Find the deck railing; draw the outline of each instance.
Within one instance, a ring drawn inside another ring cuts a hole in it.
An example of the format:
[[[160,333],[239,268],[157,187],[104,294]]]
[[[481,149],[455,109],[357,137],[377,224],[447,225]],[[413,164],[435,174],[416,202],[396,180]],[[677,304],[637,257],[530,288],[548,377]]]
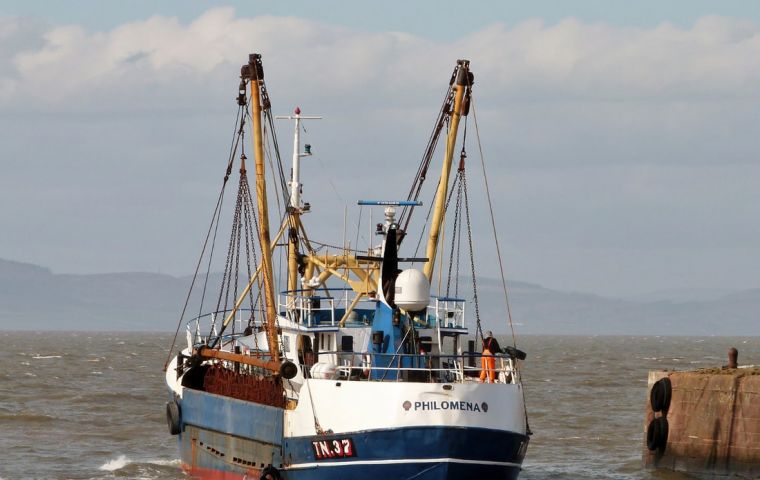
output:
[[[465,300],[460,298],[432,296],[430,304],[427,309],[428,312],[427,319],[430,326],[444,328],[462,329],[466,328],[465,319]]]
[[[324,326],[337,327],[345,313],[351,306],[356,298],[352,289],[340,288],[319,289],[320,294],[315,294],[311,291],[304,290],[284,291],[278,295],[278,308],[281,314],[287,316],[295,322],[308,327],[317,327]],[[376,299],[370,298],[363,298],[353,305],[354,316],[350,314],[349,323],[363,322],[368,324],[371,320],[371,314],[367,315],[367,311],[374,311]]]
[[[307,290],[283,291],[278,296],[278,307],[281,314],[286,315],[293,320],[308,327],[328,326],[333,327],[337,326],[345,313],[353,303],[355,298],[351,289],[341,289],[320,290],[328,295],[316,295],[310,290],[306,296]],[[427,313],[422,320],[430,327],[434,328],[439,327],[445,329],[466,329],[465,312],[465,300],[460,298],[431,296],[431,301],[427,309]],[[363,298],[353,305],[354,315],[349,314],[348,323],[358,322],[369,323],[372,319],[368,311],[374,311],[376,299],[372,298]]]
[[[206,345],[211,340],[218,338],[224,344],[228,343],[241,336],[248,325],[248,321],[252,313],[251,309],[238,309],[233,320],[220,337],[220,333],[224,321],[232,310],[228,309],[209,313],[201,315],[191,320],[186,323],[186,333],[188,348],[192,349],[195,346]]]
[[[301,365],[302,371],[306,376],[315,378],[354,381],[384,381],[461,383],[482,381],[489,383],[519,383],[519,370],[515,359],[507,355],[485,355],[475,352],[458,355],[437,355],[387,354],[335,351],[337,352],[320,352],[320,355],[337,355],[338,365],[318,363],[322,368],[313,369],[313,365]]]

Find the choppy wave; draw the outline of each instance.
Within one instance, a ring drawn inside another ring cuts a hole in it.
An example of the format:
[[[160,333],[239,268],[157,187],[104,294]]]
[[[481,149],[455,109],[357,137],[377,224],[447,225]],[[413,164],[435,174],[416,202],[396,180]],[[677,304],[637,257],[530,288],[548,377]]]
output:
[[[111,480],[115,478],[155,480],[187,480],[180,467],[176,438],[167,435],[164,412],[167,392],[161,374],[171,334],[97,334],[56,336],[49,338],[15,332],[2,334],[7,346],[0,353],[2,360],[0,415],[0,480],[45,479]],[[742,363],[760,364],[760,338],[710,338],[696,343],[694,338],[660,337],[647,341],[641,337],[561,337],[521,336],[519,347],[528,353],[523,373],[532,436],[520,480],[682,480],[686,478],[642,470],[643,426],[648,370],[695,367],[691,362],[701,362],[699,366],[722,366],[728,346],[739,346]],[[128,345],[115,352],[117,341]]]
[[[23,425],[34,424],[47,423],[55,421],[57,417],[50,415],[31,412],[19,412],[17,413],[6,414],[4,413],[0,414],[0,424],[10,423],[25,424]]]
[[[127,455],[119,455],[117,458],[111,459],[101,465],[98,469],[102,471],[114,472],[131,466],[148,465],[163,467],[179,467],[181,463],[179,459],[157,459],[143,460],[139,461],[130,459]]]
[[[99,470],[112,472],[123,468],[132,462],[129,458],[124,455],[120,455],[118,458],[110,460],[105,463],[99,467]]]

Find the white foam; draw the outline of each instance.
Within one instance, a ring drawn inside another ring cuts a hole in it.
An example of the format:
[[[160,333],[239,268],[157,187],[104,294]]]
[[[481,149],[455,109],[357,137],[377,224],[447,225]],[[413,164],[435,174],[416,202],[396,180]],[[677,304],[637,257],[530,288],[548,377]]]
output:
[[[120,455],[118,458],[110,460],[99,467],[99,470],[106,471],[110,471],[112,472],[123,468],[132,461],[124,455]]]
[[[58,355],[36,355],[31,358],[36,359],[45,359],[62,358],[62,356]]]
[[[181,460],[179,459],[159,459],[155,460],[149,460],[145,462],[148,463],[155,465],[162,466],[180,466],[181,464]]]

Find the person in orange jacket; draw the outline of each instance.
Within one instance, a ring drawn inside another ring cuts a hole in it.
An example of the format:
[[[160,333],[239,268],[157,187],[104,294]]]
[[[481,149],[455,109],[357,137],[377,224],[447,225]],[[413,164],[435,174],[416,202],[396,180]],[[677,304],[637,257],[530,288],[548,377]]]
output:
[[[496,376],[495,354],[502,352],[497,340],[493,336],[492,331],[487,331],[483,341],[483,350],[481,360],[481,368],[480,381],[485,382],[487,377],[489,382],[494,384]]]

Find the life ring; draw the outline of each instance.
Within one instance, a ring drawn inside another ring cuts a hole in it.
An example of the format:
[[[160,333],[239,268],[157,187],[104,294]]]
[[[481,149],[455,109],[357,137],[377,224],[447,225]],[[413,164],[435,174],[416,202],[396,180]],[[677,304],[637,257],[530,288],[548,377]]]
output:
[[[281,477],[277,469],[270,465],[270,466],[265,467],[262,471],[260,476],[260,480],[281,480]]]
[[[668,377],[664,377],[656,382],[652,387],[650,394],[650,402],[653,412],[662,412],[666,414],[670,406],[672,393],[672,385],[670,380]]]
[[[669,429],[668,420],[664,417],[659,417],[652,420],[648,426],[647,431],[647,446],[650,451],[656,451],[660,454],[664,453],[666,448]]]
[[[371,356],[368,354],[366,354],[362,356],[362,378],[369,378],[371,371]]]
[[[178,435],[181,431],[181,412],[180,407],[176,400],[171,401],[166,403],[166,416],[168,428],[171,435]]]

